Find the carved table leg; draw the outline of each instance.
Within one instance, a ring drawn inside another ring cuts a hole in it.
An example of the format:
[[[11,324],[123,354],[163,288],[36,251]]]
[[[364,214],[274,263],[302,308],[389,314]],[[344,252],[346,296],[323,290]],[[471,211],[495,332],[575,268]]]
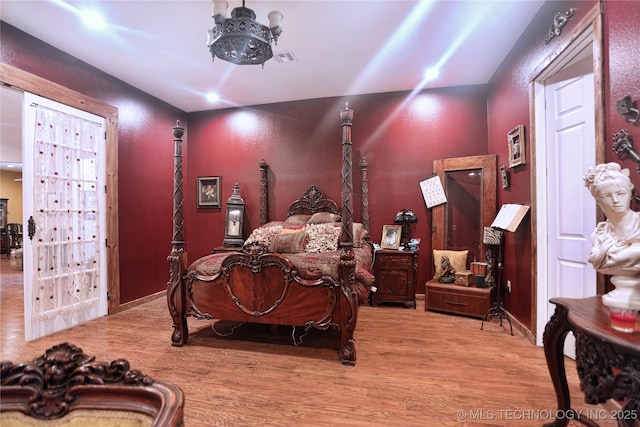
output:
[[[569,390],[566,378],[566,374],[564,362],[564,343],[567,333],[573,329],[567,320],[567,310],[560,306],[556,306],[555,312],[547,324],[543,336],[544,351],[547,364],[556,395],[558,407],[558,413],[568,414],[571,409]],[[569,419],[566,415],[563,419],[556,419],[551,423],[545,424],[545,427],[562,427],[568,424]]]

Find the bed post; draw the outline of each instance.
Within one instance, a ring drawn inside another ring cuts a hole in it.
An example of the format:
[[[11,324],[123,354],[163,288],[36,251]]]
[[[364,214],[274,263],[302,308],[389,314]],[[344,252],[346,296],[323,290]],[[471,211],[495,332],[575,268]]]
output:
[[[260,164],[260,226],[265,225],[268,221],[268,191],[267,170],[268,166],[264,160],[265,159],[261,159]]]
[[[183,184],[182,161],[182,137],[185,129],[179,126],[181,122],[177,121],[173,131],[175,149],[174,154],[174,180],[173,203],[173,228],[172,249],[168,259],[170,266],[170,278],[167,291],[167,299],[169,311],[172,318],[174,331],[171,338],[173,345],[180,346],[187,342],[188,335],[187,322],[183,315],[184,311],[185,292],[181,284],[183,273],[186,269],[186,256],[184,249],[185,242],[183,228],[184,223],[183,208]]]
[[[345,103],[345,108],[340,111],[343,132],[342,145],[342,228],[340,242],[340,268],[341,290],[344,298],[340,306],[342,322],[340,359],[343,365],[355,365],[356,356],[355,343],[353,336],[357,319],[358,303],[355,282],[355,258],[353,250],[353,194],[352,171],[352,153],[351,130],[353,114],[353,110],[348,108],[348,103]]]
[[[369,213],[368,209],[369,205],[368,196],[368,177],[367,179],[368,164],[365,158],[363,157],[360,164],[361,172],[361,191],[362,219],[363,229],[368,232],[369,230]]]

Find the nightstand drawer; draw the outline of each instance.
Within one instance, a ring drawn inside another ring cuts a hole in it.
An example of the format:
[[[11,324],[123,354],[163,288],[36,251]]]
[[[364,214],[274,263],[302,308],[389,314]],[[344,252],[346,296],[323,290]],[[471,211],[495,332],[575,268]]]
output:
[[[377,261],[385,263],[387,265],[391,264],[392,265],[398,265],[402,264],[406,265],[410,265],[412,260],[411,256],[406,256],[405,253],[396,255],[397,254],[385,254],[377,253]],[[411,254],[410,251],[406,253]]]

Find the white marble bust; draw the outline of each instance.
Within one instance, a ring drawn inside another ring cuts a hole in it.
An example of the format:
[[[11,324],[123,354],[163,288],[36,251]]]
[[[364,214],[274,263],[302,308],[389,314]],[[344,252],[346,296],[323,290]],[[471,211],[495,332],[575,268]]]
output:
[[[608,306],[628,307],[640,309],[640,213],[630,209],[633,186],[629,178],[629,169],[623,169],[616,163],[607,163],[598,165],[589,169],[584,177],[585,184],[606,216],[606,221],[600,222],[592,234],[591,239],[593,246],[588,259],[596,271],[613,276],[611,280],[616,285],[616,289],[603,297],[603,302]]]

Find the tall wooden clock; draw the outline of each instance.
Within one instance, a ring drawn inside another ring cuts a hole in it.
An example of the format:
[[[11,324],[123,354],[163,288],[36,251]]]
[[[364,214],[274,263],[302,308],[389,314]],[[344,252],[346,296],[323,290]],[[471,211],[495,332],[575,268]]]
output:
[[[225,234],[223,245],[226,247],[240,247],[244,245],[243,232],[243,226],[245,203],[240,195],[238,183],[235,183],[232,194],[227,201],[226,213]]]

